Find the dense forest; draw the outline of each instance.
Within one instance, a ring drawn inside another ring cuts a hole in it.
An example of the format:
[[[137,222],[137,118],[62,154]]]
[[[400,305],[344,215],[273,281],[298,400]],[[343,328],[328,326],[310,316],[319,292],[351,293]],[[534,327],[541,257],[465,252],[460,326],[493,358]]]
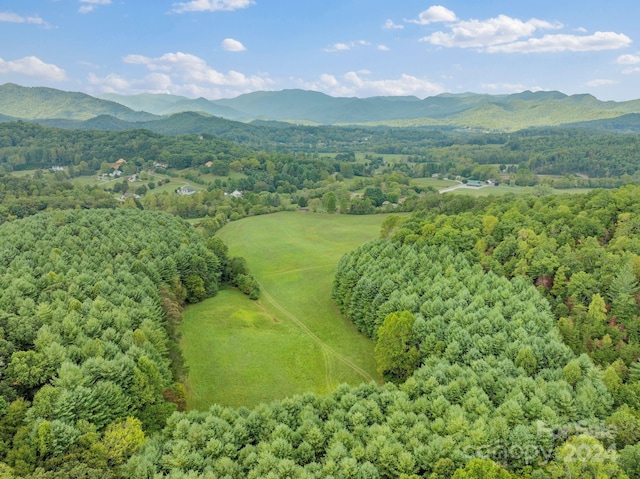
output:
[[[183,305],[215,294],[223,281],[240,282],[248,280],[242,261],[226,258],[226,247],[216,238],[205,239],[179,218],[165,214],[130,210],[95,209],[80,211],[70,210],[44,213],[3,224],[0,231],[0,408],[1,456],[18,475],[30,474],[35,468],[76,470],[69,477],[95,469],[102,470],[121,464],[144,442],[145,434],[164,428],[165,419],[184,406],[180,353],[175,332]]]
[[[577,195],[511,198],[508,202],[503,199],[449,199],[432,196],[423,199],[422,210],[392,233],[395,241],[447,247],[464,254],[468,259],[501,276],[527,278],[550,303],[566,342],[577,353],[588,352],[597,363],[605,367],[619,359],[630,367],[640,356],[640,310],[637,299],[640,270],[640,238],[638,205],[640,201],[640,187],[630,185],[616,190],[596,190],[584,195]]]
[[[639,305],[640,249],[638,222],[639,188],[630,186],[613,191],[601,190],[582,195],[556,197],[468,198],[427,197],[420,211],[406,221],[391,216],[383,228],[383,239],[366,245],[341,260],[334,285],[334,297],[347,317],[363,332],[377,341],[376,356],[380,371],[389,381],[411,383],[420,377],[420,365],[435,361],[448,361],[472,370],[490,358],[506,358],[521,375],[536,379],[536,388],[544,387],[540,379],[562,378],[580,395],[576,379],[588,377],[605,384],[608,394],[594,382],[587,417],[602,419],[610,428],[623,457],[621,465],[635,457],[625,473],[637,478],[640,431],[640,309]],[[583,370],[571,380],[568,374],[576,360]],[[603,395],[611,395],[607,408],[597,406]],[[496,384],[508,374],[501,372],[493,377]],[[574,398],[570,414],[576,414],[578,399]],[[594,429],[588,433],[596,439],[601,430]],[[512,471],[519,469],[514,463],[504,462]],[[561,367],[562,376],[550,372]],[[553,420],[570,421],[570,417],[558,417]]]
[[[7,220],[22,218],[42,211],[49,210],[103,208],[115,208],[119,204],[113,195],[98,187],[90,187],[77,185],[67,181],[53,181],[41,178],[20,178],[8,175],[0,175],[0,224]]]

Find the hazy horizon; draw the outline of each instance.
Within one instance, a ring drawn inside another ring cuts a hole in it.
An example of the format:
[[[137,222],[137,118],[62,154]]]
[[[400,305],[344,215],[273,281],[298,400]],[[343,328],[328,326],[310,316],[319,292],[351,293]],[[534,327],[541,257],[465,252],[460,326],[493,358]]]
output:
[[[529,90],[560,91],[568,95],[588,93],[602,100],[628,100],[640,97],[638,77],[640,73],[640,51],[635,45],[640,33],[636,19],[640,5],[630,0],[619,0],[614,8],[605,8],[596,0],[558,2],[547,0],[529,2],[452,0],[444,2],[364,0],[330,0],[326,2],[239,0],[208,0],[145,2],[86,0],[26,2],[6,0],[0,8],[0,81],[99,95],[110,92],[119,94],[164,93],[207,99],[231,98],[247,92],[298,89],[316,91],[339,97],[404,96],[430,97],[443,93],[473,93],[508,94]]]

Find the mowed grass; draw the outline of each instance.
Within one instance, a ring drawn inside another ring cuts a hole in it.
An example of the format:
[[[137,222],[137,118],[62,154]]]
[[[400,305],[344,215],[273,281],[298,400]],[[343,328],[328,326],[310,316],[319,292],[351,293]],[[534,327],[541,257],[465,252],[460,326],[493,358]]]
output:
[[[248,218],[228,224],[218,234],[228,244],[231,256],[243,256],[262,287],[260,299],[254,302],[234,289],[223,290],[215,297],[187,308],[181,328],[183,352],[189,369],[188,386],[188,407],[203,410],[215,403],[233,406],[250,406],[304,392],[326,393],[342,383],[356,384],[373,380],[380,382],[373,355],[374,343],[356,331],[352,323],[343,318],[331,297],[331,288],[336,266],[343,254],[379,235],[380,226],[386,215],[355,216],[337,215],[320,215],[298,212],[283,212]]]
[[[259,303],[250,300],[235,288],[218,292],[217,297],[188,307],[183,320],[183,339],[184,351],[189,367],[188,395],[190,408],[205,410],[213,403],[236,406],[251,405],[269,401],[287,394],[302,393],[315,383],[316,378],[308,376],[324,369],[323,357],[318,347],[301,332],[260,307]]]
[[[429,178],[411,178],[411,184],[417,185],[423,187],[433,187],[439,190],[442,189],[451,187],[459,184],[457,181],[444,179],[434,178],[429,177]]]
[[[532,187],[526,187],[501,185],[499,186],[488,186],[480,188],[469,187],[465,188],[460,188],[444,193],[447,194],[453,194],[475,196],[475,197],[492,195],[501,196],[508,194],[534,194],[536,190]],[[591,188],[574,188],[572,189],[551,189],[549,192],[553,194],[584,194],[594,190]]]
[[[446,194],[459,194],[473,196],[485,196],[494,195],[498,196],[505,195],[510,193],[515,194],[523,194],[532,191],[531,189],[515,186],[487,186],[478,188],[470,187],[458,188],[445,193]]]

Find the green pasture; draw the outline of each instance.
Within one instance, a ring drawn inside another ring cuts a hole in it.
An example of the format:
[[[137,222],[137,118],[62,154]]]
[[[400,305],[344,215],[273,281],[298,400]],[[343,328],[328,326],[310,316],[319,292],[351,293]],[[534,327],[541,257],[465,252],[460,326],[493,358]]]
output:
[[[17,177],[22,177],[29,176],[27,175],[33,176],[37,170],[33,169],[29,169],[27,170],[18,170],[12,171],[11,170],[10,175]],[[48,171],[42,170],[44,174],[48,174],[51,170]]]
[[[579,193],[584,194],[589,193],[589,192],[594,190],[596,188],[580,188],[560,189],[554,188],[553,191],[554,194],[577,194]]]
[[[460,183],[453,180],[449,180],[429,177],[429,178],[411,178],[411,184],[417,185],[423,187],[433,187],[439,190],[440,189],[448,188],[456,185]]]
[[[313,388],[317,381],[316,375],[324,374],[325,358],[319,348],[291,323],[283,321],[264,308],[259,302],[251,301],[236,288],[220,291],[216,297],[187,308],[184,317],[182,330],[184,351],[189,367],[188,395],[190,408],[205,410],[214,403],[236,406],[253,405],[291,394],[304,392]]]
[[[228,244],[231,256],[243,256],[262,288],[259,301],[252,301],[235,290],[223,290],[215,297],[187,308],[181,328],[183,352],[189,369],[188,386],[188,407],[203,410],[214,403],[234,406],[248,406],[308,391],[325,394],[342,382],[356,384],[373,380],[380,382],[373,356],[373,342],[357,332],[352,323],[344,319],[331,299],[331,287],[336,266],[342,255],[368,240],[376,238],[385,215],[353,216],[304,213],[300,212],[283,212],[247,218],[226,225],[218,234]]]
[[[408,155],[402,154],[388,154],[369,152],[355,152],[356,162],[363,163],[369,161],[365,157],[369,155],[375,158],[382,157],[386,163],[395,163],[406,162]]]
[[[445,194],[461,194],[473,196],[487,196],[491,195],[502,196],[510,193],[515,194],[526,194],[528,193],[535,194],[535,187],[526,187],[501,185],[499,186],[488,186],[480,188],[475,188],[471,187],[465,188],[459,188],[448,192]],[[587,193],[593,190],[593,188],[572,188],[570,189],[553,189],[549,190],[549,193],[554,194],[582,194]]]
[[[488,186],[476,188],[472,187],[459,188],[445,193],[446,194],[460,194],[472,196],[476,196],[503,195],[511,193],[514,194],[523,194],[532,191],[531,189],[517,186]]]

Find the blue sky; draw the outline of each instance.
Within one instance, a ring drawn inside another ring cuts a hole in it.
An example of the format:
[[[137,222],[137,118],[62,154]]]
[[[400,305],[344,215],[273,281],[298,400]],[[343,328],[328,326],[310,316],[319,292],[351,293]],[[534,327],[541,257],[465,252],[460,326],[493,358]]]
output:
[[[590,93],[603,100],[624,100],[640,98],[640,5],[637,0],[537,0],[444,0],[435,2],[406,0],[4,0],[0,1],[0,83],[11,82],[29,86],[44,86],[93,94],[112,92],[130,94],[145,92],[178,94],[189,97],[226,98],[256,90],[311,89],[337,96],[415,95],[421,98],[445,92],[481,92],[500,94],[529,90],[559,90],[567,94]]]

